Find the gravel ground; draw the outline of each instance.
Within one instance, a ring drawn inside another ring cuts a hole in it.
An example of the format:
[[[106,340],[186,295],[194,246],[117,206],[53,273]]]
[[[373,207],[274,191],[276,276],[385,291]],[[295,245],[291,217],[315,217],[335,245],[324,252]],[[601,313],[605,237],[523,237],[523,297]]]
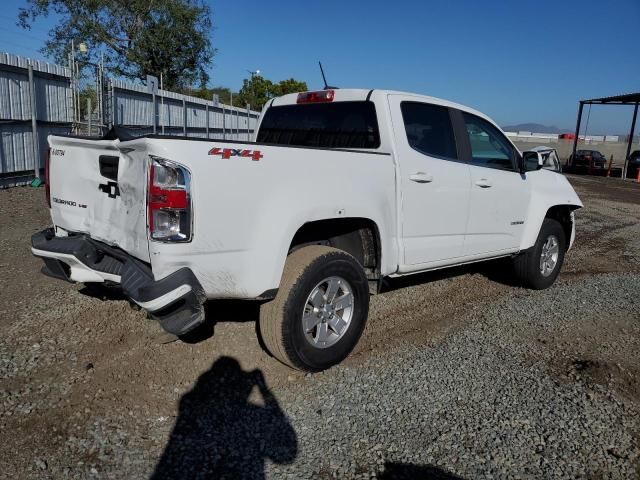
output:
[[[40,262],[29,255],[28,236],[50,223],[39,191],[23,187],[0,192],[0,417],[0,478],[468,478],[640,478],[640,225],[640,187],[612,179],[570,178],[587,207],[578,214],[578,238],[557,285],[547,291],[533,292],[511,286],[499,262],[422,275],[389,283],[388,291],[373,298],[369,324],[357,352],[342,365],[321,374],[304,376],[277,363],[261,349],[255,333],[256,306],[252,303],[216,302],[208,305],[209,328],[188,342],[169,342],[156,324],[128,306],[117,293],[54,281],[39,274]]]
[[[286,473],[311,478],[323,473],[328,476],[349,477],[360,473],[365,478],[378,472],[385,462],[408,463],[436,466],[465,478],[508,478],[533,476],[539,478],[632,478],[637,475],[639,411],[635,402],[613,394],[607,376],[600,378],[598,368],[637,372],[637,365],[606,364],[601,358],[611,358],[618,350],[640,354],[640,277],[610,274],[560,286],[544,293],[523,292],[471,311],[464,323],[471,325],[434,348],[406,347],[370,359],[358,368],[336,368],[325,374],[308,378],[304,388],[285,392],[280,398],[299,436],[299,461],[289,467],[273,466],[268,471],[278,478]],[[612,343],[604,337],[596,356],[581,356],[571,350],[551,351],[539,345],[553,339],[566,338],[595,326],[603,331],[613,326],[626,330],[625,343]],[[609,296],[586,301],[596,291],[614,292]]]

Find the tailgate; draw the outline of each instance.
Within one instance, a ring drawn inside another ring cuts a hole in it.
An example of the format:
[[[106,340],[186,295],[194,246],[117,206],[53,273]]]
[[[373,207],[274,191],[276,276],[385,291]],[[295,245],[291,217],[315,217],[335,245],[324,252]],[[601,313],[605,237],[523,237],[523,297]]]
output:
[[[129,142],[121,151],[119,140],[95,140],[67,137],[50,136],[48,140],[50,148],[49,175],[52,220],[55,225],[69,231],[89,234],[93,239],[115,246],[144,261],[149,261],[146,220],[146,192],[147,164],[144,140],[133,145]]]

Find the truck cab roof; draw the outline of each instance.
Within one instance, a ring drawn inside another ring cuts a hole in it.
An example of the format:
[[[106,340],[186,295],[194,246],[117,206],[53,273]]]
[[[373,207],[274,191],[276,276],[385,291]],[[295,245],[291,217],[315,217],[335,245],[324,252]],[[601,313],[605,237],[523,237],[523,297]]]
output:
[[[400,95],[414,98],[417,101],[453,108],[473,114],[491,122],[495,125],[494,121],[481,112],[464,105],[435,97],[407,92],[401,91],[378,89],[356,89],[347,88],[343,89],[336,89],[318,90],[318,92],[323,92],[329,90],[333,90],[334,94],[332,102],[364,101],[391,95]],[[292,93],[274,99],[266,105],[267,108],[281,106],[298,104],[298,93]],[[300,92],[304,94],[309,92]]]

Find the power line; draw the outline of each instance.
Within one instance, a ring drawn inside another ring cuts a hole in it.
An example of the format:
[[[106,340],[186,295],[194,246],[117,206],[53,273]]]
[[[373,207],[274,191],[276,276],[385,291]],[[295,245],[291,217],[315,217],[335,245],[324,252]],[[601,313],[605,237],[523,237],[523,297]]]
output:
[[[11,45],[18,48],[24,49],[29,48],[23,44],[16,43],[9,40],[4,40],[3,38],[2,43],[3,43]]]
[[[37,46],[44,46],[47,41],[48,40],[43,40],[38,38],[26,36],[22,37],[20,37],[15,40],[18,41],[22,38],[25,39],[29,38],[27,39],[31,40],[35,45],[37,41]],[[3,32],[0,32],[0,37],[2,37],[6,35],[8,37],[20,36],[20,32],[14,33],[13,32],[9,33],[3,34]],[[11,41],[2,39],[3,40],[0,41],[9,43]],[[26,39],[25,41],[24,39],[25,43],[27,43]],[[32,42],[27,42],[30,43]]]
[[[15,41],[9,40],[2,38],[0,41],[1,44],[0,51],[5,51],[8,53],[12,53],[16,51],[22,55],[25,55],[34,58],[44,59],[47,57],[39,51],[39,50],[42,45],[34,46],[26,45],[26,42],[22,43],[18,43],[21,39],[15,39]],[[0,32],[0,38],[2,35]]]
[[[41,42],[45,42],[49,40],[49,39],[33,35],[19,29],[21,27],[13,26],[18,30],[10,32],[4,32],[8,35],[14,36],[15,35],[21,36],[27,38]],[[7,27],[9,26],[7,25],[3,25]]]
[[[23,29],[16,23],[16,19],[0,14],[0,20],[4,21],[4,26],[13,28],[17,29],[10,34],[16,34],[20,35],[37,40],[42,41],[46,41],[49,40],[40,36],[32,35],[31,32],[37,33],[41,33],[47,35],[48,33],[43,30],[39,30],[34,31],[33,27],[27,30]]]
[[[5,52],[11,54],[15,52],[13,51],[18,51],[22,56],[26,56],[33,59],[42,59],[48,61],[45,56],[38,52],[32,49],[29,49],[25,47],[10,43],[12,49],[1,49],[0,52]]]

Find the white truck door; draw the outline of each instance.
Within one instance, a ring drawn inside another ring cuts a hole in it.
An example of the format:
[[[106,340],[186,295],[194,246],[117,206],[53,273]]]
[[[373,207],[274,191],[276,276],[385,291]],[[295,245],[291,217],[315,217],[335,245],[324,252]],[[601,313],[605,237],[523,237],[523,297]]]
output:
[[[529,197],[529,183],[517,168],[517,150],[500,130],[484,119],[462,111],[461,116],[468,141],[468,150],[471,179],[470,205],[467,229],[463,250],[464,256],[491,256],[498,253],[518,250],[523,231]]]
[[[402,249],[400,272],[408,272],[448,263],[452,259],[461,256],[469,207],[470,173],[468,164],[459,160],[449,107],[427,103],[418,97],[392,94],[389,98],[394,136],[399,165],[401,241]]]

